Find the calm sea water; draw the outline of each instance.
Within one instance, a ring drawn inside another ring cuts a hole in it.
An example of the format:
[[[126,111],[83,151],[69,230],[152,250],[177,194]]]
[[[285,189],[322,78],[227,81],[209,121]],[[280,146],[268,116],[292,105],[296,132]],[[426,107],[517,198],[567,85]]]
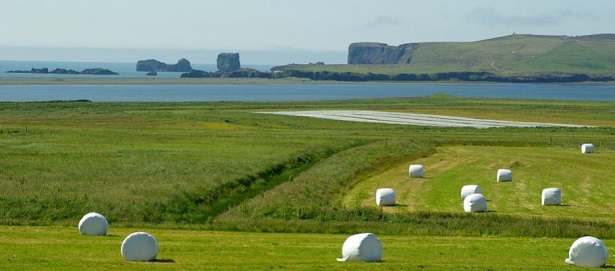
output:
[[[0,101],[39,101],[84,99],[102,102],[114,101],[127,102],[186,102],[209,101],[307,101],[405,97],[422,97],[437,94],[446,94],[462,97],[561,100],[615,101],[615,86],[610,85],[606,86],[535,84],[461,84],[457,85],[441,84],[242,84],[236,85],[224,84],[222,85],[0,85]]]
[[[387,83],[377,84],[351,83],[329,84],[280,84],[272,80],[272,84],[170,85],[0,85],[0,101],[40,101],[84,99],[99,102],[189,102],[212,101],[307,101],[407,97],[422,97],[437,94],[446,94],[462,97],[555,100],[615,101],[615,85],[549,84],[403,84]],[[145,73],[136,73],[136,63],[89,63],[67,62],[30,62],[0,61],[0,78],[5,77],[25,76],[62,78],[58,75],[8,74],[2,71],[11,70],[28,70],[32,68],[63,68],[79,70],[87,68],[100,67],[110,69],[120,73],[119,77],[145,77]],[[195,69],[215,70],[215,65],[201,67],[193,65]],[[164,76],[179,77],[179,73],[158,73]],[[82,75],[66,75],[75,77]]]
[[[51,71],[57,68],[70,69],[78,71],[91,68],[104,68],[119,73],[119,75],[113,75],[112,78],[146,78],[146,72],[136,72],[136,61],[132,63],[98,62],[65,62],[43,61],[4,61],[0,60],[0,78],[14,77],[57,78],[98,78],[102,75],[69,75],[47,74],[31,74],[7,73],[7,71],[22,70],[30,70],[33,68],[41,69],[42,68],[47,68]],[[212,72],[217,70],[216,64],[199,64],[191,63],[192,68]],[[170,72],[160,72],[156,77],[167,78],[179,78],[182,73]],[[264,71],[268,70],[272,67],[268,65],[244,65],[244,66]],[[166,63],[170,65],[175,63]]]

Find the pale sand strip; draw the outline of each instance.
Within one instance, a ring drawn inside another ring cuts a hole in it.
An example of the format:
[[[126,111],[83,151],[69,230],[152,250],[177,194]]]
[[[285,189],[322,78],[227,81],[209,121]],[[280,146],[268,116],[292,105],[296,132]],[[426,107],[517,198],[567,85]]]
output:
[[[313,111],[290,111],[268,112],[258,112],[256,113],[296,116],[310,117],[335,120],[361,122],[383,123],[428,126],[451,127],[466,127],[483,128],[506,127],[574,127],[578,128],[590,126],[548,123],[522,122],[482,119],[448,116],[421,114],[388,112],[380,111],[350,110],[317,110]]]

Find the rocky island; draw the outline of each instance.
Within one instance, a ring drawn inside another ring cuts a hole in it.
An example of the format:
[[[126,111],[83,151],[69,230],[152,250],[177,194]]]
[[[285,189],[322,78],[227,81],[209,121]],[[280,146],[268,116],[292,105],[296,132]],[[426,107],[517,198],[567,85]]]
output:
[[[119,73],[112,71],[108,69],[98,68],[85,69],[81,71],[78,71],[71,69],[56,68],[56,69],[49,71],[49,68],[33,68],[30,70],[17,70],[7,71],[7,73],[20,73],[43,74],[73,74],[96,75],[118,75]]]
[[[254,69],[248,68],[241,68],[239,53],[220,53],[217,58],[217,67],[218,71],[214,72],[210,72],[199,70],[191,70],[190,72],[184,73],[179,77],[183,78],[271,78],[272,74],[271,72],[262,72]]]
[[[141,60],[137,61],[136,67],[136,71],[143,72],[188,72],[192,71],[191,63],[186,59],[182,58],[175,64],[167,64],[163,62],[159,61],[155,59]]]

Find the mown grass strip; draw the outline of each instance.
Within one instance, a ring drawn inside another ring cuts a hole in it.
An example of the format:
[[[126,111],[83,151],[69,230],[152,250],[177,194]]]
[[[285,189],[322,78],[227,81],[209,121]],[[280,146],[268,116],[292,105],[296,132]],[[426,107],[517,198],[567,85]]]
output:
[[[0,226],[0,246],[3,252],[0,256],[0,269],[5,270],[167,270],[345,270],[353,269],[376,270],[574,270],[579,268],[564,263],[569,247],[576,238],[535,238],[519,237],[511,238],[407,236],[378,235],[383,244],[383,261],[378,263],[346,262],[337,262],[336,258],[341,257],[341,247],[348,234],[300,234],[170,230],[146,228],[111,228],[108,236],[96,237],[79,235],[76,227],[12,227]],[[124,260],[120,253],[121,242],[129,234],[136,231],[146,231],[155,236],[159,245],[158,262],[129,262]],[[603,239],[607,247],[615,247],[615,242],[610,239]],[[614,263],[608,261],[609,268]]]

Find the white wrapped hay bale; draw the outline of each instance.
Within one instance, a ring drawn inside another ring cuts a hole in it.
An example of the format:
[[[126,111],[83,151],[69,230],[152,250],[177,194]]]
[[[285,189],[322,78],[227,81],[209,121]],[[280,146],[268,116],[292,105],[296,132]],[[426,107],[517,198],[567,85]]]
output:
[[[565,261],[566,263],[580,266],[591,267],[601,267],[605,266],[607,261],[608,255],[607,249],[603,242],[595,237],[590,236],[586,236],[578,239],[572,244],[569,250],[569,257]]]
[[[392,206],[396,205],[396,198],[394,189],[390,188],[381,188],[376,191],[376,202],[378,206]]]
[[[90,212],[83,216],[80,221],[78,225],[79,232],[83,235],[96,236],[106,235],[108,228],[108,222],[104,216],[98,213],[94,212]]]
[[[485,197],[481,194],[475,193],[476,194],[471,194],[465,197],[464,202],[464,210],[469,213],[472,212],[486,212],[487,210],[487,205]]]
[[[343,245],[342,250],[343,258],[338,258],[337,261],[363,261],[368,262],[381,261],[382,257],[382,244],[380,240],[372,233],[362,233],[353,235],[347,238]]]
[[[473,184],[471,185],[464,185],[461,190],[461,199],[464,200],[468,195],[473,194],[482,194],[482,191],[479,185],[475,185]]]
[[[155,261],[158,251],[158,245],[156,240],[153,236],[148,233],[144,232],[135,232],[126,237],[122,243],[121,248],[121,253],[125,260],[130,261]]]
[[[581,149],[582,153],[594,153],[594,145],[589,143],[584,143],[586,144],[582,144]]]
[[[547,188],[542,190],[542,205],[561,205],[562,201],[561,193],[561,189],[559,188]]]
[[[409,166],[409,177],[412,178],[423,178],[424,176],[424,169],[423,165],[419,165],[415,164]]]
[[[497,178],[496,176],[497,182],[508,182],[512,181],[512,171],[509,169],[498,169],[497,174]]]

